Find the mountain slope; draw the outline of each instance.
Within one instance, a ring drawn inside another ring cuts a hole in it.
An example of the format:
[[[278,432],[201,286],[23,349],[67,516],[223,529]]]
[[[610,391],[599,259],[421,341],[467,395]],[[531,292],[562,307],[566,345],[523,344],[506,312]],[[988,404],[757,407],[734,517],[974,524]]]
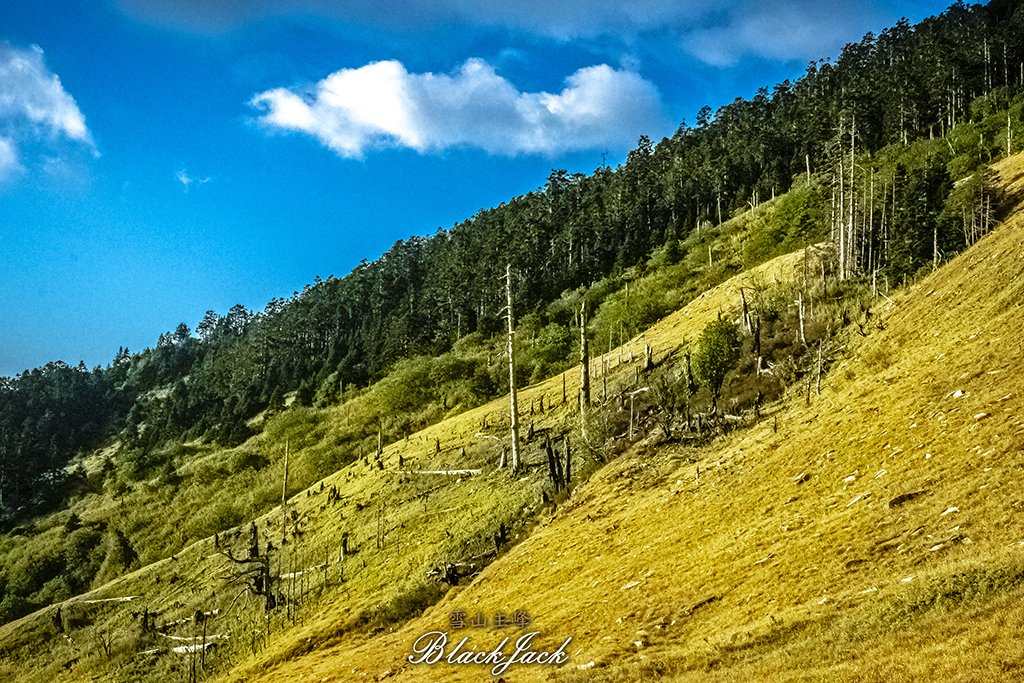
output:
[[[378,630],[420,612],[444,593],[440,583],[426,573],[455,564],[472,573],[493,554],[494,536],[504,525],[510,541],[522,539],[544,505],[542,490],[550,491],[545,470],[544,437],[557,439],[575,426],[579,368],[520,390],[519,397],[523,420],[525,473],[518,480],[495,468],[508,431],[508,398],[500,399],[440,422],[354,462],[288,500],[287,543],[281,548],[282,513],[280,507],[254,520],[262,554],[268,541],[273,545],[270,568],[278,601],[288,603],[266,617],[261,596],[242,590],[251,579],[240,573],[257,565],[230,560],[245,557],[252,538],[250,522],[199,541],[171,556],[97,589],[0,627],[0,677],[18,680],[79,680],[90,675],[112,680],[181,676],[192,666],[190,654],[171,651],[181,643],[200,643],[201,631],[194,618],[197,611],[209,612],[208,635],[222,636],[208,656],[208,666],[246,678],[336,640],[340,634]],[[796,278],[805,257],[802,252],[780,257],[710,290],[648,332],[608,355],[608,397],[615,397],[632,383],[644,360],[644,342],[652,345],[657,362],[678,351],[683,341],[740,301],[739,288]],[[272,466],[283,475],[285,447],[301,448],[314,429],[317,444],[327,443],[345,418],[344,407],[326,409],[312,418],[299,411],[294,422],[277,425],[252,447],[274,458]],[[585,447],[577,444],[574,465],[576,481],[597,465]],[[595,358],[594,394],[600,396],[605,379]],[[225,453],[210,453],[202,458],[225,458]],[[155,627],[145,628],[146,614]]]
[[[766,408],[768,419],[701,448],[662,442],[648,414],[641,421],[645,435],[618,459],[603,467],[578,443],[574,469],[597,472],[557,508],[545,503],[544,435],[557,439],[575,427],[578,368],[520,391],[525,428],[532,421],[536,434],[524,446],[527,470],[519,480],[494,469],[507,428],[507,399],[500,399],[425,429],[343,469],[289,500],[288,542],[281,551],[281,509],[256,519],[261,550],[271,541],[274,593],[288,605],[267,614],[238,571],[249,541],[249,522],[86,594],[52,607],[0,628],[0,678],[29,681],[170,679],[187,676],[195,659],[179,643],[217,642],[198,670],[235,680],[360,679],[389,671],[402,677],[481,679],[481,668],[409,667],[403,661],[418,634],[447,627],[449,612],[529,611],[548,646],[572,635],[571,662],[555,676],[631,680],[657,673],[702,677],[709,668],[730,677],[773,679],[792,669],[825,678],[866,673],[856,654],[876,647],[883,668],[908,666],[900,641],[882,637],[896,625],[912,637],[930,638],[951,621],[935,617],[962,595],[996,596],[977,610],[1011,599],[1020,574],[1016,543],[1024,534],[1008,510],[1020,478],[1019,386],[1009,370],[1019,361],[1020,347],[1007,343],[1021,282],[1021,216],[1015,213],[1007,224],[939,272],[875,310],[863,328],[869,337],[852,345],[806,407],[804,390],[793,391],[785,405]],[[739,308],[742,289],[760,291],[804,277],[806,254],[785,255],[712,289],[620,349],[607,354],[610,405],[633,384],[648,342],[658,365],[674,363],[708,323]],[[315,423],[321,443],[345,413],[329,408],[313,421],[282,425],[259,443],[283,474],[283,450]],[[455,564],[476,578],[447,592],[426,572]],[[1021,195],[1021,159],[1000,165],[1004,188]],[[502,523],[514,544],[487,567]],[[551,675],[540,669],[510,671],[508,680]],[[595,359],[594,393],[602,392],[601,359]],[[890,508],[887,501],[918,490],[925,493]],[[1017,613],[990,610],[992,624]],[[991,656],[980,664],[998,668],[1004,662]],[[203,631],[196,610],[211,612]],[[144,628],[149,613],[158,629]],[[338,556],[347,533],[348,553]]]
[[[352,636],[333,647],[293,659],[268,671],[263,680],[345,680],[388,673],[398,680],[481,680],[484,666],[408,665],[404,660],[420,633],[446,629],[452,610],[489,614],[525,608],[551,649],[572,635],[571,662],[553,674],[559,680],[635,680],[657,674],[704,681],[710,671],[725,679],[898,680],[1015,679],[1024,665],[1024,648],[1014,634],[1024,625],[1024,521],[1019,513],[1024,476],[1024,381],[1018,372],[1023,354],[1019,330],[1024,279],[1024,213],[1019,203],[1005,224],[946,266],[879,306],[874,315],[884,329],[869,329],[806,405],[801,391],[771,420],[719,440],[705,452],[674,445],[654,449],[644,442],[599,472],[547,521],[473,580],[398,630],[373,637]],[[1024,157],[1019,155],[996,165],[1001,187],[1019,201],[1024,194]],[[506,680],[538,680],[552,677],[549,667],[513,667]],[[493,630],[468,634],[493,647],[500,639]]]

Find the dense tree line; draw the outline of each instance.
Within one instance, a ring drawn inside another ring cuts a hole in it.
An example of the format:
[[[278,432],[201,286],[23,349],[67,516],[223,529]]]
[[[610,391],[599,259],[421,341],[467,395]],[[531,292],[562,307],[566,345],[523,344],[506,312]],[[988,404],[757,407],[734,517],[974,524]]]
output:
[[[569,338],[544,324],[569,325],[571,312],[552,313],[549,304],[564,295],[645,261],[653,252],[805,181],[831,191],[832,233],[844,274],[903,277],[967,242],[987,224],[983,183],[961,180],[1019,138],[1024,67],[1024,5],[1018,0],[994,0],[988,6],[955,4],[941,15],[912,26],[906,21],[847,46],[835,62],[811,63],[802,77],[712,111],[702,108],[694,122],[655,144],[645,136],[618,168],[602,167],[589,176],[554,170],[542,187],[430,236],[401,240],[374,262],[363,262],[345,277],[318,280],[288,299],[274,299],[259,313],[237,306],[222,316],[210,311],[193,333],[183,325],[140,354],[120,353],[109,367],[92,371],[55,364],[3,381],[0,390],[0,485],[6,510],[40,503],[72,475],[62,469],[73,455],[118,434],[128,467],[138,475],[156,466],[154,450],[168,439],[205,437],[230,445],[249,436],[248,421],[264,409],[280,409],[291,391],[303,403],[378,379],[399,359],[443,353],[471,332],[487,337],[499,332],[503,302],[499,279],[507,262],[515,266],[514,309],[537,315],[551,338]],[[992,132],[1005,115],[1005,138]],[[804,239],[811,239],[814,226],[800,224]]]

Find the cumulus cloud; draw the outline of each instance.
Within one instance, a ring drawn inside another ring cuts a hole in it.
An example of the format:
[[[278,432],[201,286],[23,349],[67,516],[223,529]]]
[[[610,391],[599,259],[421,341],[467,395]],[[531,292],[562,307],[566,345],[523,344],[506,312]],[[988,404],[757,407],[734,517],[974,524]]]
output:
[[[553,154],[572,150],[631,145],[639,135],[663,124],[660,97],[654,86],[636,73],[601,65],[583,68],[569,76],[561,93],[522,92],[484,61],[472,58],[453,74],[411,73],[398,61],[379,61],[357,68],[338,70],[306,90],[278,88],[259,93],[250,102],[261,114],[258,120],[272,129],[307,133],[341,156],[358,158],[371,148],[404,147],[427,153],[453,147],[475,147],[496,155]]]
[[[82,114],[72,96],[66,92],[59,78],[46,67],[42,49],[37,46],[24,49],[0,42],[0,178],[9,176],[21,168],[19,146],[38,143],[51,144],[60,139],[67,139],[83,145],[95,154],[95,146]]]

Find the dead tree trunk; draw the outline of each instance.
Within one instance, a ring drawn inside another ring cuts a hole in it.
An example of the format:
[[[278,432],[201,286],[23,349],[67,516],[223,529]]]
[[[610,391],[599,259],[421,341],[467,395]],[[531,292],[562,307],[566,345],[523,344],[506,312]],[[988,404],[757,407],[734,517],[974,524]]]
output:
[[[561,488],[561,478],[559,475],[559,467],[551,443],[549,435],[545,443],[545,448],[549,469],[549,477],[554,487],[556,494]]]
[[[801,290],[798,294],[797,304],[798,310],[799,338],[801,342],[805,347],[807,343],[805,334],[804,315],[804,302],[803,293]]]
[[[742,308],[743,327],[749,335],[751,332],[751,321],[747,301],[745,295],[745,290],[741,287],[740,289]]]
[[[589,353],[589,345],[586,330],[587,319],[586,316],[586,305],[585,302],[581,305],[580,316],[580,352],[581,374],[580,397],[581,410],[590,405],[590,383],[589,368],[590,364]]]
[[[586,442],[586,422],[590,401],[590,370],[589,347],[586,329],[587,320],[586,311],[586,301],[581,304],[579,320],[580,324],[580,362],[581,366],[580,385],[578,399],[579,407],[580,433]]]
[[[519,451],[519,433],[515,365],[514,340],[514,323],[511,284],[511,265],[507,263],[506,273],[507,325],[508,329],[507,336],[507,349],[509,365],[510,410],[511,420],[510,440],[511,449],[511,473],[514,475],[518,474],[520,468]]]
[[[821,378],[822,368],[822,342],[823,341],[819,340],[818,356],[817,361],[816,389],[816,395],[820,395]]]
[[[282,533],[281,542],[283,546],[286,541],[287,513],[287,492],[289,468],[289,460],[290,442],[286,440],[284,467],[282,486],[281,506],[282,512]]]
[[[564,439],[565,453],[565,483],[567,487],[571,480],[572,473],[571,462],[571,448],[570,439],[567,434]]]

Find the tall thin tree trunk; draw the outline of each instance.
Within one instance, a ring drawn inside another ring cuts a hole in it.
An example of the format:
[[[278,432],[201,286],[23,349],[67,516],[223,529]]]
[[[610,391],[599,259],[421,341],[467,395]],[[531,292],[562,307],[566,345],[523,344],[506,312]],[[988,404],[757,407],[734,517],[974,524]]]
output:
[[[511,424],[510,436],[511,442],[511,471],[513,475],[518,474],[520,466],[519,453],[519,436],[518,413],[515,369],[513,305],[511,287],[511,264],[507,264],[506,277],[507,321],[508,325],[507,348],[509,363],[510,406]]]
[[[586,305],[585,300],[581,305],[579,320],[580,320],[580,362],[581,368],[580,385],[578,397],[580,426],[580,431],[582,438],[586,443],[586,423],[590,402],[590,371],[589,346],[586,329],[587,320]]]
[[[854,115],[852,119],[850,131],[850,165],[849,200],[848,231],[847,244],[848,251],[851,256],[855,253],[853,247],[855,227],[855,141],[856,115]],[[846,267],[846,276],[850,277],[853,264],[848,261]]]
[[[282,516],[282,546],[286,541],[287,515],[287,492],[289,469],[289,452],[290,440],[286,440],[285,456],[284,465],[284,470],[282,482],[282,496],[281,500]]]

